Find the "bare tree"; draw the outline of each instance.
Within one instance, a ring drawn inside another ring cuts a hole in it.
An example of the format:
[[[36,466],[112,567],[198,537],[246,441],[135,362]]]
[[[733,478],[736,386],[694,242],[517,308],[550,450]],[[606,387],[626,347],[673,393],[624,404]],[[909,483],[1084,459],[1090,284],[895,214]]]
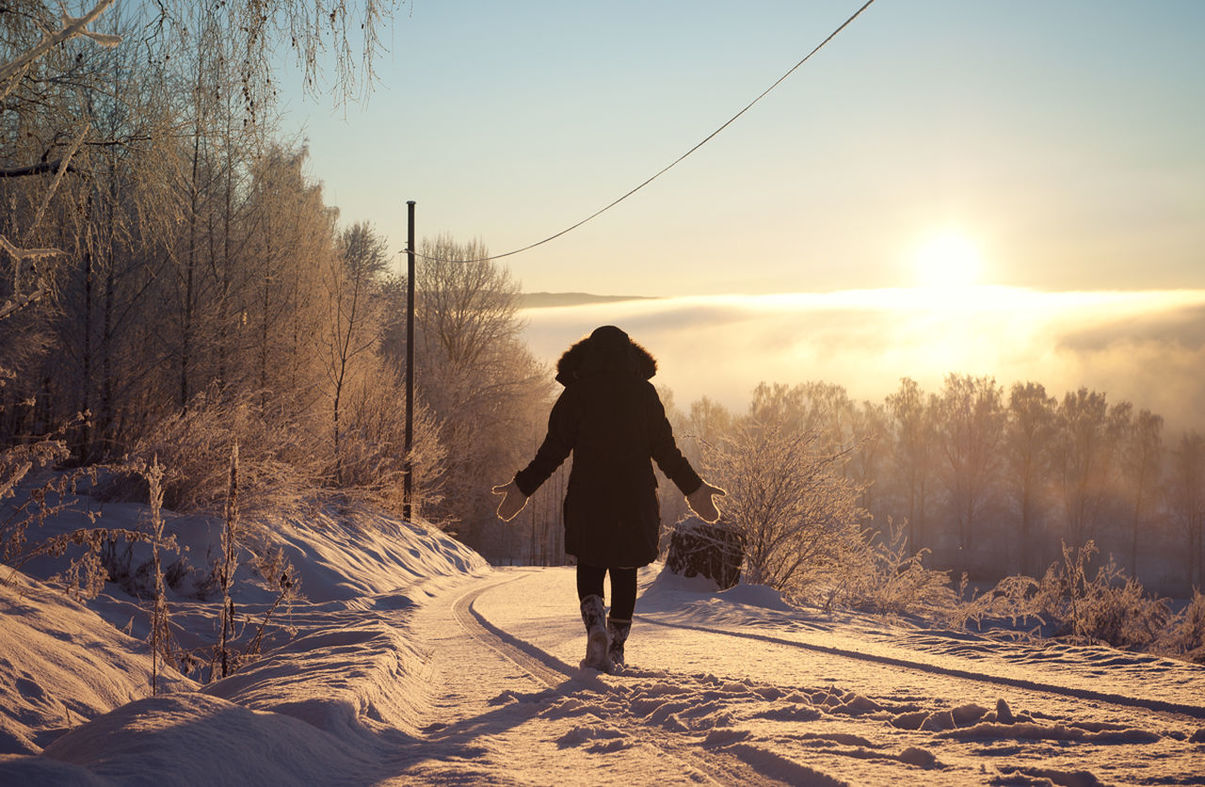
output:
[[[1004,439],[1004,453],[1007,491],[1014,505],[1018,523],[1017,537],[1020,572],[1038,571],[1038,566],[1033,564],[1036,533],[1041,522],[1045,503],[1045,492],[1051,464],[1051,445],[1057,433],[1056,410],[1058,401],[1047,395],[1043,385],[1036,383],[1015,383],[1011,390]]]
[[[947,376],[938,404],[937,428],[939,442],[945,462],[943,475],[957,529],[957,539],[963,569],[969,567],[976,526],[990,500],[999,463],[1005,416],[1002,403],[1002,391],[993,378],[952,374]]]
[[[933,397],[926,397],[918,384],[910,378],[903,378],[897,392],[886,397],[886,407],[892,418],[894,435],[893,448],[896,475],[903,492],[906,509],[910,543],[917,549],[927,546],[929,541],[926,506],[932,493],[930,482],[933,470],[932,466],[936,440]]]
[[[856,407],[843,386],[822,381],[810,381],[797,386],[802,392],[802,400],[807,413],[805,421],[809,428],[816,429],[829,450],[840,451],[848,448],[856,442],[855,426],[856,418]]]
[[[1138,577],[1137,567],[1139,535],[1146,524],[1155,499],[1161,471],[1163,449],[1162,438],[1163,418],[1143,408],[1135,417],[1124,435],[1121,453],[1124,486],[1130,495],[1132,507],[1129,559],[1131,577]]]
[[[723,405],[705,396],[691,404],[688,423],[689,436],[705,444],[717,444],[721,437],[729,433],[734,421],[733,415]]]
[[[1117,471],[1117,453],[1121,435],[1128,420],[1129,404],[1109,409],[1105,394],[1082,388],[1075,392],[1066,394],[1059,409],[1059,433],[1055,443],[1054,469],[1061,498],[1067,543],[1074,546],[1084,544],[1095,535],[1112,493]]]
[[[489,541],[507,537],[492,524],[493,499],[483,478],[502,478],[511,475],[524,458],[525,436],[546,419],[551,377],[520,340],[521,325],[516,317],[519,288],[506,269],[490,261],[463,263],[456,260],[487,258],[488,254],[480,243],[461,244],[446,236],[421,244],[422,262],[416,274],[415,363],[415,389],[421,401],[430,409],[440,425],[440,441],[448,455],[444,474],[445,502],[430,512],[439,519],[463,528],[462,535],[470,544],[487,551],[496,547]],[[395,319],[387,330],[386,356],[398,360],[403,357],[404,333]]]
[[[328,381],[332,387],[331,425],[334,461],[334,477],[337,484],[343,483],[343,455],[341,451],[341,407],[345,393],[351,383],[354,367],[369,353],[375,350],[380,340],[379,317],[380,299],[375,297],[379,289],[379,280],[387,266],[387,244],[367,223],[358,223],[343,231],[340,240],[340,254],[331,257],[326,278],[329,312],[326,347]]]
[[[890,422],[885,405],[866,401],[859,407],[854,408],[852,424],[853,438],[856,449],[849,464],[853,478],[863,490],[860,503],[875,519],[882,519],[876,526],[880,532],[885,532],[886,516],[878,517],[879,499],[876,489],[884,472],[884,464],[890,448]]]
[[[1170,497],[1173,513],[1183,536],[1182,557],[1184,562],[1186,583],[1189,587],[1198,588],[1205,582],[1205,437],[1195,431],[1183,433],[1176,449],[1172,453],[1172,470],[1170,482]]]

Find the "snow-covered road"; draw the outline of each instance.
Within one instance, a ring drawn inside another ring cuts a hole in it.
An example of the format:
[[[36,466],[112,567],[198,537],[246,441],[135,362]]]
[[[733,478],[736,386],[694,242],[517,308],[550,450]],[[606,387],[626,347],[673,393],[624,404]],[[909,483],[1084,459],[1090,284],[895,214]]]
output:
[[[426,604],[415,616],[414,627],[431,651],[433,703],[422,733],[430,745],[426,753],[398,770],[402,780],[434,783],[602,784],[687,783],[895,784],[1045,783],[1083,785],[1102,783],[1188,784],[1205,782],[1205,669],[1110,651],[1112,663],[1104,663],[1103,649],[1061,647],[1056,654],[955,633],[925,633],[902,626],[813,618],[784,606],[762,588],[742,587],[721,595],[652,569],[642,572],[642,596],[628,649],[631,666],[623,675],[600,675],[577,667],[585,641],[576,614],[572,569],[506,569],[469,581]]]
[[[421,730],[428,746],[401,773],[402,782],[442,784],[613,784],[654,783],[748,784],[767,780],[730,752],[700,749],[694,740],[622,708],[629,689],[619,679],[580,669],[494,625],[478,611],[485,597],[506,605],[515,579],[532,579],[532,575],[507,572],[476,580],[457,592],[442,595],[417,613],[415,624],[432,656],[434,691],[429,719]],[[557,625],[552,621],[535,619],[535,625]]]

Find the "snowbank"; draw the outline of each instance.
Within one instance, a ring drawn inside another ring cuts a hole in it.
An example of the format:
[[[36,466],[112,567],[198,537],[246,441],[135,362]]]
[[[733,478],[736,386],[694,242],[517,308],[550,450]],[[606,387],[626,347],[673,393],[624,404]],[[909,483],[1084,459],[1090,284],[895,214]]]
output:
[[[67,598],[63,593],[1,566],[0,612],[0,754],[35,754],[64,731],[148,694],[151,681],[151,661],[146,644],[115,629],[88,608]],[[160,685],[168,690],[189,690],[197,685],[170,669],[160,667]]]
[[[490,570],[481,556],[437,530],[360,510],[327,509],[271,523],[267,544],[290,563],[305,599],[278,614],[277,647],[229,677],[201,687],[170,669],[157,697],[149,697],[151,666],[147,645],[114,626],[144,637],[148,630],[146,604],[129,594],[141,592],[150,552],[143,544],[131,548],[126,588],[111,584],[87,606],[69,600],[62,592],[16,571],[0,592],[0,783],[104,784],[154,780],[155,784],[240,783],[287,784],[366,780],[365,762],[410,739],[427,696],[426,654],[418,652],[408,625],[411,612],[446,586]],[[176,564],[169,601],[179,641],[213,645],[216,611],[208,585],[223,523],[211,517],[165,514],[167,534],[174,534],[183,549],[164,565]],[[82,498],[75,513],[64,513],[30,536],[44,537],[87,525],[86,508],[102,513],[98,526],[146,529],[147,506],[126,503],[101,505]],[[276,596],[243,551],[233,593],[245,636]],[[64,560],[39,559],[30,565],[45,578],[64,567]]]
[[[310,602],[340,602],[394,592],[408,592],[432,580],[486,570],[489,564],[474,551],[434,528],[356,506],[340,507],[332,504],[300,514],[258,523],[243,523],[242,529],[248,540],[262,541],[261,549],[281,550],[285,559],[293,565],[303,595]],[[165,536],[174,536],[179,546],[178,554],[163,550],[161,556],[170,591],[176,599],[210,599],[216,592],[214,566],[221,553],[222,519],[206,515],[183,515],[163,510]],[[70,509],[50,519],[39,529],[28,531],[32,541],[86,527],[121,528],[149,532],[149,506],[132,503],[99,503],[87,497],[78,497]],[[243,603],[271,602],[276,592],[262,581],[246,548],[240,551],[233,596]],[[146,590],[151,554],[147,544],[119,545],[127,565],[124,573],[129,577],[124,594]],[[23,570],[34,577],[48,577],[65,568],[73,551],[61,558],[41,557],[27,563]]]
[[[118,784],[192,785],[211,784],[308,784],[364,782],[365,764],[357,752],[335,736],[287,715],[259,712],[225,700],[192,692],[144,699],[126,705],[59,738],[46,749],[43,760],[56,760],[81,767],[86,772]],[[51,761],[42,773],[25,764],[26,776],[56,781],[64,776]],[[7,779],[5,766],[0,764],[0,779]]]
[[[453,577],[487,570],[488,563],[474,551],[440,531],[383,514],[371,514],[359,509],[340,511],[328,509],[313,514],[304,520],[288,519],[272,524],[273,541],[283,547],[285,557],[297,568],[303,593],[310,602],[345,601],[398,593],[424,593],[422,586],[441,577]],[[387,604],[388,600],[376,598],[374,603]]]
[[[357,740],[362,744],[396,732],[415,735],[421,709],[428,703],[424,655],[416,649],[407,629],[395,621],[372,619],[342,627],[305,634],[237,673],[206,686],[202,691],[259,710],[268,710],[293,717],[346,740]]]

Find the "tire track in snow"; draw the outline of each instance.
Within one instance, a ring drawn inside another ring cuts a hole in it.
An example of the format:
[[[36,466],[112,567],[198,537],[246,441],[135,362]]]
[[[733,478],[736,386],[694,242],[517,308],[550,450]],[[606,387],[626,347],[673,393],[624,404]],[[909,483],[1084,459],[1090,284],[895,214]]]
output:
[[[735,741],[729,746],[704,748],[695,739],[684,739],[681,745],[666,747],[666,740],[681,737],[663,727],[650,723],[631,712],[625,712],[623,718],[625,733],[638,742],[683,765],[689,773],[696,774],[694,781],[715,784],[791,784],[827,787],[844,783],[807,766],[779,758],[766,765],[768,753]],[[520,578],[514,577],[469,590],[452,604],[452,616],[465,632],[554,691],[563,692],[567,683],[574,684],[574,690],[592,690],[613,700],[627,701],[623,688],[609,684],[597,675],[567,664],[544,650],[515,636],[495,625],[474,607],[481,595]]]
[[[495,626],[473,608],[473,604],[481,594],[521,578],[517,576],[470,590],[455,601],[452,607],[453,616],[461,627],[476,640],[534,677],[549,688],[555,689],[567,680],[577,679],[590,688],[600,691],[607,691],[608,687],[599,679],[576,675],[578,671],[548,653],[533,646]]]
[[[635,615],[634,618],[642,622],[664,627],[759,641],[822,653],[829,655],[952,677],[975,682],[1002,685],[1024,690],[1049,693],[1080,699],[1091,700],[1127,707],[1135,707],[1156,712],[1176,713],[1205,720],[1205,706],[1129,696],[1019,678],[982,673],[879,654],[875,654],[761,634],[662,621],[645,615]]]

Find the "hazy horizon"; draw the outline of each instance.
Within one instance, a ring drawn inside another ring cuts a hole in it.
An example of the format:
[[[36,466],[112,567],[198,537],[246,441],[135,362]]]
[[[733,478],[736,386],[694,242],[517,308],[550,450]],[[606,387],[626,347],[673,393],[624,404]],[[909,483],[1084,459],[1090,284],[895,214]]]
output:
[[[1205,289],[1047,291],[993,286],[954,288],[890,288],[804,293],[659,297],[651,299],[521,309],[525,338],[537,358],[552,365],[570,344],[600,324],[617,324],[657,357],[660,368],[654,382],[672,389],[676,404],[684,409],[704,395],[737,411],[745,409],[758,382],[797,383],[816,380],[842,385],[855,400],[881,401],[906,376],[917,380],[927,392],[936,392],[949,372],[993,377],[1006,388],[1015,382],[1038,381],[1056,398],[1081,386],[1107,393],[1110,402],[1126,401],[1164,416],[1170,429],[1203,427],[1199,405],[1205,389]]]

